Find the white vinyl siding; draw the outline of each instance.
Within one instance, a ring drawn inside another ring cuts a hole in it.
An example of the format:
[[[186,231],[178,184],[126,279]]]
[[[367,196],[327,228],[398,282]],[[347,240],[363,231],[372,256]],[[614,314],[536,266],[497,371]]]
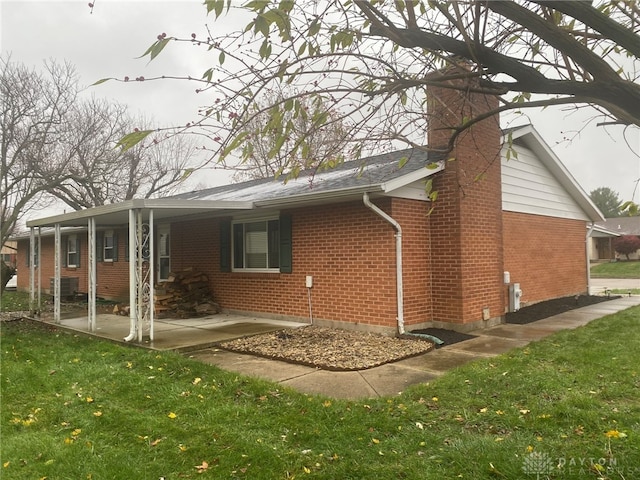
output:
[[[522,146],[514,144],[513,148],[518,152],[517,159],[512,154],[510,160],[506,160],[506,147],[502,153],[502,207],[504,211],[508,211],[570,219],[589,220],[582,209],[553,174],[536,156],[532,151]]]

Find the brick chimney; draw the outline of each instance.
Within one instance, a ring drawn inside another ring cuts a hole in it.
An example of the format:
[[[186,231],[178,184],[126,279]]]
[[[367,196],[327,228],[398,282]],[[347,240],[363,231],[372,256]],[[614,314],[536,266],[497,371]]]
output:
[[[432,321],[447,328],[466,330],[500,322],[505,310],[505,288],[503,282],[503,250],[500,152],[501,148],[501,131],[497,114],[471,126],[457,137],[453,149],[448,155],[445,169],[434,178],[434,188],[439,194],[430,218],[431,246],[432,297],[433,301]],[[452,135],[452,128],[460,125],[465,121],[499,107],[497,97],[477,92],[477,80],[465,78],[443,82],[442,86],[431,86],[427,88],[428,143],[431,148],[446,148]]]

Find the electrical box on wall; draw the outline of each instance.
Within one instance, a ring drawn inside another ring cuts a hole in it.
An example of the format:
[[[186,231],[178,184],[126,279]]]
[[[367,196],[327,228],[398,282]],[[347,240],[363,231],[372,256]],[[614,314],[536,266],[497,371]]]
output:
[[[506,271],[504,273],[504,278],[503,280],[504,284],[508,284],[511,283],[510,280],[510,272]]]
[[[520,308],[520,300],[522,295],[522,291],[519,283],[514,283],[509,285],[509,312],[517,312]]]
[[[306,278],[306,288],[312,288],[313,284],[313,277],[309,275],[307,275]]]

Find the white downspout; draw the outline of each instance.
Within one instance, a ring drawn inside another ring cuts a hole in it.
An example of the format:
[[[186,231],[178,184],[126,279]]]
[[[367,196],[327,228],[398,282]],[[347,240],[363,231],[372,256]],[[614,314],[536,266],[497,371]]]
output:
[[[402,255],[402,228],[398,222],[378,207],[369,200],[368,192],[363,194],[363,201],[366,206],[388,222],[395,228],[396,232],[395,236],[396,240],[396,263],[397,317],[397,326],[399,335],[405,335],[403,304],[403,284]]]
[[[133,340],[136,336],[136,326],[137,298],[136,291],[137,287],[136,276],[136,265],[139,252],[138,253],[137,231],[136,218],[134,210],[130,208],[129,213],[129,248],[130,252],[129,257],[129,279],[130,331],[128,336],[124,338],[124,341],[129,342]]]

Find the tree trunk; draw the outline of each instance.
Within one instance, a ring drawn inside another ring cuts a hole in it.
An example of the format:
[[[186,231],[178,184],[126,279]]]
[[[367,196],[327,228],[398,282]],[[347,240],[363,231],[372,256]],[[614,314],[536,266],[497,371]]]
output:
[[[15,269],[8,266],[4,261],[0,260],[0,295],[4,292],[6,285],[11,278],[12,278],[15,273]]]

